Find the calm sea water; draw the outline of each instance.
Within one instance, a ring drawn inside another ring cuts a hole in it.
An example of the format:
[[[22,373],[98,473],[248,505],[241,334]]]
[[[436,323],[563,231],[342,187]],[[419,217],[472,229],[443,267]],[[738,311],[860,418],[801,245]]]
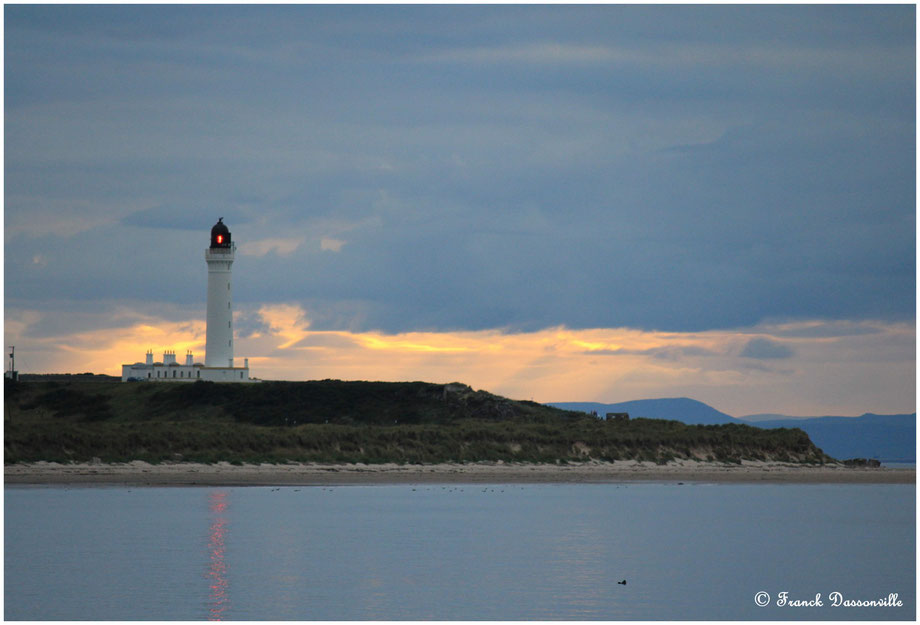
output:
[[[208,619],[325,620],[708,619],[913,620],[915,616],[915,490],[909,485],[840,485],[634,484],[590,485],[455,485],[240,488],[5,487],[5,618],[11,620],[204,620]],[[845,600],[877,600],[896,592],[902,607],[832,607],[829,594],[838,591]],[[780,607],[775,604],[783,591],[792,599],[808,600],[821,592],[823,607]],[[766,607],[755,605],[756,594],[769,593]]]

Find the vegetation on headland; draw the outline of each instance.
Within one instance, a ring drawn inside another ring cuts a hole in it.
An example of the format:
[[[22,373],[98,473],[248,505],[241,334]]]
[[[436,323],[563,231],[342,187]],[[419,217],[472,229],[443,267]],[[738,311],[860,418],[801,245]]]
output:
[[[750,459],[822,464],[831,460],[799,429],[763,430],[745,425],[687,425],[678,421],[651,419],[600,421],[582,412],[567,411],[527,401],[515,401],[458,384],[317,381],[250,384],[180,383],[122,383],[108,376],[78,375],[70,376],[25,376],[16,384],[7,383],[5,399],[5,463],[44,461],[83,462],[97,458],[104,462],[148,461],[241,462],[423,463],[488,461],[560,463],[633,459],[663,463],[677,458],[735,463]]]

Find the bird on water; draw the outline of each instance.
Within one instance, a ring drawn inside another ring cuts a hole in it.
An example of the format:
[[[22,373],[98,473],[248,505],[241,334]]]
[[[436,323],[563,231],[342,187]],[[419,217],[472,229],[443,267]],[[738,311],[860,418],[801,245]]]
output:
[[[626,585],[627,581],[625,579],[616,583],[622,585]]]

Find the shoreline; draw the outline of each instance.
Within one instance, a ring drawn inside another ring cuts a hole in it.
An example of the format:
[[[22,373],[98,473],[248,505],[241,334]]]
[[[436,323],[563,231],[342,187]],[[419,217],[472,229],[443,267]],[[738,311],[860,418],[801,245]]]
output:
[[[167,463],[153,465],[140,461],[113,464],[85,463],[62,464],[50,462],[6,465],[4,471],[4,485],[67,485],[82,484],[148,486],[307,486],[451,483],[598,483],[643,482],[762,483],[882,483],[915,484],[915,468],[857,468],[838,465],[798,465],[789,463],[745,461],[738,465],[683,460],[661,465],[640,461],[590,462],[562,465],[489,462],[422,465],[376,464],[344,464],[292,463],[279,465]]]

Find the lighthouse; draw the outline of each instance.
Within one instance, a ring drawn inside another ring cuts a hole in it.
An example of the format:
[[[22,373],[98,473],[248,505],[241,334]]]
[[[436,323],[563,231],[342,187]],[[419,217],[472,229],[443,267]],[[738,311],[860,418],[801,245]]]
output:
[[[147,350],[145,363],[122,364],[122,380],[126,382],[144,381],[153,382],[187,382],[202,381],[225,382],[257,382],[250,374],[248,358],[244,358],[242,367],[234,367],[231,270],[235,254],[235,245],[232,241],[231,233],[221,217],[211,230],[209,247],[204,251],[208,271],[207,288],[205,363],[195,363],[192,351],[187,351],[184,365],[176,361],[176,351],[168,349],[163,352],[162,362],[154,362],[153,350]]]
[[[233,367],[233,345],[231,271],[235,253],[235,245],[231,239],[231,233],[220,217],[211,230],[210,245],[204,252],[208,270],[207,295],[206,367]]]

